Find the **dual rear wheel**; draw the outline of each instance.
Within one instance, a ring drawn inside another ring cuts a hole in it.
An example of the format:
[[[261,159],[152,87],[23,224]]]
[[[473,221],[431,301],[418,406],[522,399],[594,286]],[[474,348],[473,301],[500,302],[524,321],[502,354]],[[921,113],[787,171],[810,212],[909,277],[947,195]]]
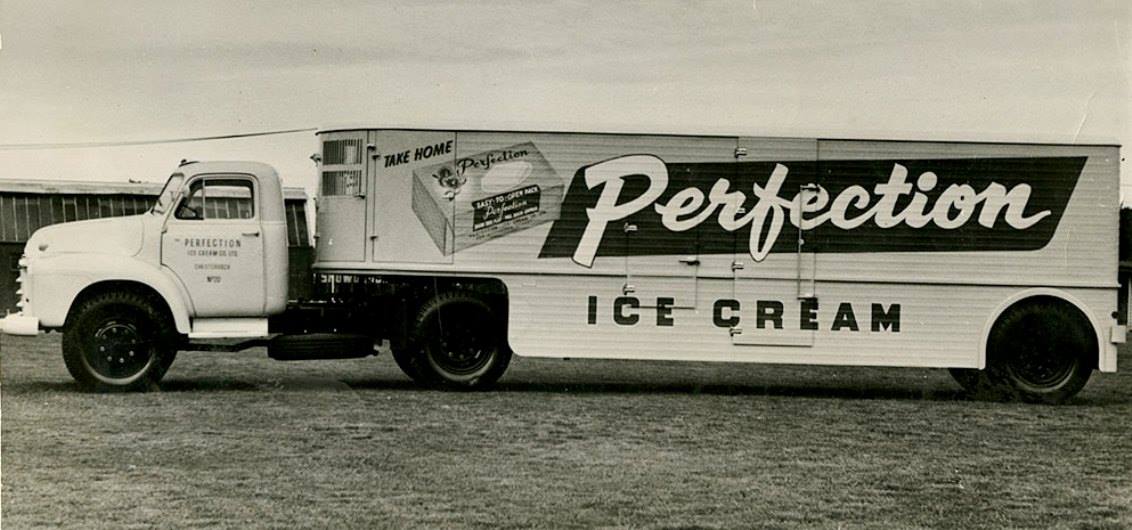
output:
[[[392,355],[403,372],[415,381],[432,386],[462,389],[476,389],[490,386],[502,376],[511,361],[512,353],[507,345],[503,315],[482,297],[474,293],[453,291],[438,294],[423,305],[417,313],[405,345],[394,349]]]

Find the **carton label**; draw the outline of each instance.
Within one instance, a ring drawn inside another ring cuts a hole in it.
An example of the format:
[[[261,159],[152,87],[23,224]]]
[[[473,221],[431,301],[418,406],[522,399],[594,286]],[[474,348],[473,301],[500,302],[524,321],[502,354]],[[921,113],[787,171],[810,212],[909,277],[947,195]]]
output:
[[[472,202],[473,210],[473,231],[478,231],[505,222],[536,214],[539,210],[541,191],[538,185],[531,185],[520,189]]]

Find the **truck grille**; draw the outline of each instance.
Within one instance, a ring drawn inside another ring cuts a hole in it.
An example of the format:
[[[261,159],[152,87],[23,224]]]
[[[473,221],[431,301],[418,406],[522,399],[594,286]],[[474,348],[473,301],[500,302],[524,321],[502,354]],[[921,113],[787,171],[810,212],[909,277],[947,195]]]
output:
[[[29,288],[27,284],[28,278],[28,260],[26,256],[21,256],[18,262],[18,276],[16,280],[17,289],[16,292],[17,303],[16,304],[18,311],[25,312],[29,309],[30,297],[28,292]]]

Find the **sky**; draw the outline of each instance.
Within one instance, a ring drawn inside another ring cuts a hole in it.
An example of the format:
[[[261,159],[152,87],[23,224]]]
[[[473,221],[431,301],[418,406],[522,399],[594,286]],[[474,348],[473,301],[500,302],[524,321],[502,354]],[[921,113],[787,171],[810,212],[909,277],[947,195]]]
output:
[[[88,1],[0,0],[0,178],[162,181],[182,158],[259,160],[276,166],[287,185],[314,188],[316,140],[312,132],[239,139],[119,147],[24,149],[23,145],[161,140],[348,124],[435,127],[954,140],[1132,144],[1132,8],[1127,1],[969,1],[827,2],[788,0],[603,2],[433,1]],[[1132,198],[1132,174],[1124,155],[1122,194]]]

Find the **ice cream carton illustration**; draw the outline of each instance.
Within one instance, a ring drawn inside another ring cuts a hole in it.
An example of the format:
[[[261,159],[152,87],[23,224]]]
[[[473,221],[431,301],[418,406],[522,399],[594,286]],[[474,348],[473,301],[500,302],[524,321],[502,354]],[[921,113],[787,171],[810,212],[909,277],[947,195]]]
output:
[[[451,162],[414,169],[412,208],[440,250],[446,255],[518,231],[558,219],[565,185],[533,143],[528,142],[459,158]]]

